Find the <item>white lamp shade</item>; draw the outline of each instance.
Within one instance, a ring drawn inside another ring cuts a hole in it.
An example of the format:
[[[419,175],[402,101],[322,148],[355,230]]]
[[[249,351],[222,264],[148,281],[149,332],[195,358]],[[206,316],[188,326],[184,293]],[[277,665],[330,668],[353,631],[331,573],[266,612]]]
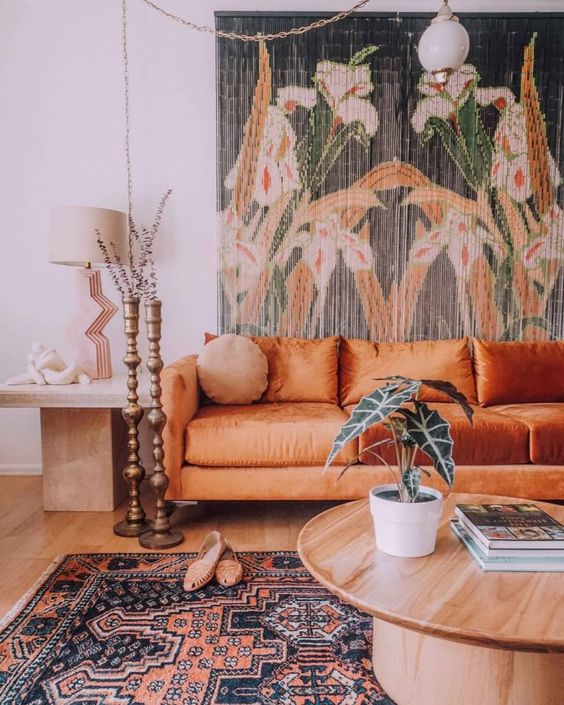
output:
[[[114,249],[123,263],[127,260],[127,215],[119,211],[108,209],[84,206],[65,206],[52,208],[49,250],[49,261],[58,264],[79,266],[104,264],[104,256],[97,241],[97,230],[104,242],[112,259]]]
[[[468,34],[465,28],[456,20],[443,20],[431,24],[422,35],[418,47],[418,53],[420,61],[424,68],[430,72],[457,70],[463,65],[469,51],[470,43]]]

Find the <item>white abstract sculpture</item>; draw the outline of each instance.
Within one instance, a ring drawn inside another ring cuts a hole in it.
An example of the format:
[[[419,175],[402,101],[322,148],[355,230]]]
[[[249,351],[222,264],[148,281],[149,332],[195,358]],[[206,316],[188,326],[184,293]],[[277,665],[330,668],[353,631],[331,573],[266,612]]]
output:
[[[47,348],[40,343],[33,343],[31,351],[27,356],[26,372],[12,377],[6,381],[7,385],[37,384],[42,385],[63,385],[76,383],[89,384],[92,380],[81,368],[73,364],[67,365],[54,348]]]

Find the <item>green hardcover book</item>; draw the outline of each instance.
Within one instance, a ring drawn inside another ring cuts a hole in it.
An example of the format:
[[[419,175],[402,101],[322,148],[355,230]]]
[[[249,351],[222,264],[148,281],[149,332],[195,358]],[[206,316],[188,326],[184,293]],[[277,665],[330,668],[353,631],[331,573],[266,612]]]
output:
[[[487,572],[564,572],[564,553],[555,552],[554,557],[541,557],[533,556],[529,558],[519,556],[513,557],[502,556],[498,557],[487,556],[480,545],[460,521],[453,519],[450,523],[451,530],[457,536],[481,569]]]

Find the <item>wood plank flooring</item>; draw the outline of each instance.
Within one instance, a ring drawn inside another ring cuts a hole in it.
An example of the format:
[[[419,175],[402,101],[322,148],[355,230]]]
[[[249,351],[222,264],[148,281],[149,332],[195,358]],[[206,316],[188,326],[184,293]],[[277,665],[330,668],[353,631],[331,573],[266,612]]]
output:
[[[146,552],[136,540],[115,536],[112,530],[113,524],[124,516],[123,506],[114,512],[44,512],[42,508],[42,477],[0,477],[0,616],[4,615],[38,579],[56,557],[62,554],[101,552]],[[214,502],[181,507],[173,517],[173,523],[184,532],[185,542],[171,551],[175,552],[196,551],[207,532],[214,529],[221,530],[237,551],[295,550],[297,538],[302,526],[312,517],[337,502]],[[143,504],[149,516],[153,514],[153,499],[150,491],[144,493]]]

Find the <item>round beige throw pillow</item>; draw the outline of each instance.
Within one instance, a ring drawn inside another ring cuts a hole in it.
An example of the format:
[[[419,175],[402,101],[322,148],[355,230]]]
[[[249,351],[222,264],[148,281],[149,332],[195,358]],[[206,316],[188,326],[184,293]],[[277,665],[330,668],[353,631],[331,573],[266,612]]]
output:
[[[209,398],[219,404],[247,404],[260,399],[268,384],[268,364],[266,356],[255,342],[243,336],[232,334],[224,334],[206,344],[197,361],[197,367],[200,385]]]

